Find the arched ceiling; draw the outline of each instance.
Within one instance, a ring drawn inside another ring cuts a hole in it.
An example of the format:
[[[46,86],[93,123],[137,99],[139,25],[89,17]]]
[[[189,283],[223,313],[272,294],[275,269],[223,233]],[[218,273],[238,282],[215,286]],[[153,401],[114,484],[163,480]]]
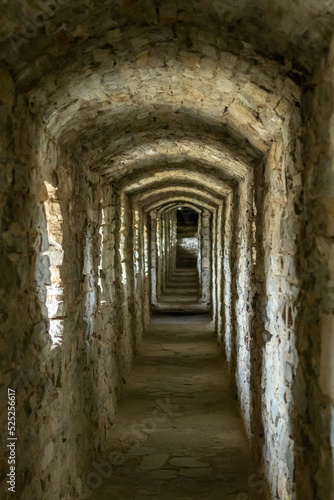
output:
[[[301,92],[299,84],[308,79],[328,43],[333,30],[334,2],[327,0],[271,0],[166,0],[70,0],[16,0],[11,2],[3,0],[1,4],[2,24],[0,30],[0,59],[15,80],[17,93],[23,93],[36,122],[45,133],[62,148],[66,148],[78,162],[97,171],[129,193],[137,193],[137,197],[169,196],[168,182],[173,192],[191,193],[206,201],[210,194],[218,205],[227,191],[267,154],[272,142],[281,131],[287,115],[299,103]]]
[[[203,208],[189,202],[185,203],[175,202],[169,202],[169,203],[163,206],[158,208],[157,212],[158,216],[160,213],[163,214],[172,212],[179,208],[185,207],[193,210],[198,213],[200,213]]]
[[[43,53],[45,58],[41,63],[46,69],[55,65],[59,58],[73,59],[85,50],[91,51],[103,43],[117,44],[127,42],[139,45],[145,41],[145,30],[140,38],[136,37],[139,27],[157,26],[170,28],[171,34],[179,26],[190,25],[192,29],[189,36],[189,46],[200,36],[201,26],[210,26],[211,38],[208,39],[208,52],[212,37],[216,37],[224,48],[239,53],[245,45],[251,47],[253,51],[272,59],[277,58],[285,65],[286,72],[293,67],[301,72],[311,71],[320,53],[327,47],[332,31],[334,12],[334,3],[330,0],[271,0],[167,0],[114,0],[107,2],[103,0],[51,0],[47,1],[29,0],[3,0],[1,4],[2,27],[0,37],[0,55],[20,71],[30,66]],[[124,27],[131,27],[132,35],[129,39],[125,39],[123,32]]]
[[[252,66],[247,58],[234,56],[218,49],[210,57],[206,55],[204,43],[196,51],[182,48],[173,39],[160,47],[155,45],[143,51],[143,47],[137,47],[121,55],[116,66],[108,48],[100,50],[105,53],[105,59],[96,64],[89,53],[71,67],[49,73],[38,82],[38,86],[29,91],[28,96],[31,111],[39,116],[50,134],[61,144],[65,144],[78,151],[84,152],[92,167],[106,160],[115,155],[126,154],[129,143],[124,142],[124,130],[133,139],[135,135],[147,129],[138,130],[137,122],[153,120],[152,130],[162,130],[162,119],[169,130],[194,130],[201,136],[202,131],[210,132],[210,125],[223,139],[230,138],[239,145],[248,141],[260,154],[267,151],[273,138],[281,128],[288,108],[300,99],[300,89],[290,80],[279,75],[279,66],[275,63],[258,62]],[[113,148],[114,142],[118,149]]]
[[[125,144],[123,151],[116,156],[106,152],[102,152],[107,161],[94,168],[99,172],[104,175],[112,182],[120,182],[124,177],[133,176],[140,170],[144,174],[158,165],[165,166],[169,164],[176,165],[180,163],[186,163],[200,166],[223,177],[226,180],[241,179],[246,175],[248,164],[239,157],[238,152],[234,155],[231,150],[216,140],[209,140],[205,137],[189,137],[190,133],[175,132],[172,136],[160,138],[162,131],[158,130],[144,141],[142,134]],[[109,149],[114,148],[115,144],[111,143]]]
[[[142,149],[155,143],[156,148],[161,149],[160,143],[168,143],[172,146],[182,140],[183,144],[187,142],[192,145],[201,142],[208,149],[212,148],[218,152],[212,151],[213,155],[225,156],[225,161],[231,154],[236,162],[251,165],[261,158],[261,154],[246,139],[242,140],[241,136],[233,129],[219,119],[215,120],[213,116],[196,114],[192,109],[183,107],[180,99],[180,107],[176,111],[164,109],[163,105],[156,105],[154,111],[146,111],[142,109],[136,113],[133,120],[121,113],[117,114],[113,113],[113,119],[102,127],[105,138],[105,143],[97,148],[96,146],[101,140],[97,131],[91,136],[85,135],[77,148],[82,157],[84,162],[88,163],[91,167],[106,171],[110,170],[110,160],[116,175],[117,164],[122,162],[122,158],[126,157],[127,150],[134,150],[137,144]]]
[[[207,174],[205,175],[198,171],[192,171],[189,169],[171,169],[167,170],[163,169],[155,172],[136,179],[132,182],[128,181],[127,185],[123,188],[124,192],[128,194],[132,193],[140,196],[140,193],[147,192],[158,187],[166,187],[166,182],[169,187],[184,185],[187,187],[193,186],[200,187],[205,191],[217,197],[224,197],[231,192],[231,188],[223,182],[211,175]]]
[[[90,51],[84,54],[81,60],[46,75],[27,93],[30,109],[47,133],[62,146],[73,152],[78,160],[105,175],[112,183],[131,175],[139,168],[148,169],[152,167],[166,168],[169,164],[179,164],[185,161],[222,172],[226,179],[241,180],[245,174],[268,150],[274,138],[280,133],[286,116],[299,101],[300,89],[288,78],[281,76],[277,62],[268,63],[258,56],[257,64],[251,65],[245,56],[237,57],[218,48],[209,55],[204,41],[198,42],[196,50],[180,47],[174,37],[163,44],[152,44],[149,38],[127,51],[121,45],[116,67],[110,46],[99,49],[99,62],[95,61]]]
[[[198,202],[197,198],[192,198],[192,196],[185,196],[182,198],[175,196],[167,196],[163,203],[157,201],[147,208],[146,207],[146,212],[151,213],[156,211],[157,215],[165,210],[167,211],[170,207],[174,207],[189,206],[195,209],[200,212],[204,209],[206,209],[213,213],[216,211],[217,207],[209,203],[203,202]]]
[[[148,211],[157,206],[163,204],[166,200],[177,199],[187,199],[202,205],[204,204],[208,204],[215,209],[224,202],[224,197],[217,197],[212,194],[205,191],[199,186],[187,186],[179,185],[177,186],[160,186],[133,197],[133,200],[141,206],[144,211]]]

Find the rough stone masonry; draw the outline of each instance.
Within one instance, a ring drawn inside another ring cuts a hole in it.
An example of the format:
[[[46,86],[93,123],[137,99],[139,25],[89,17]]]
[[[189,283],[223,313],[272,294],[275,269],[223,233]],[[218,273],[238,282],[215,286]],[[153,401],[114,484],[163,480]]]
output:
[[[334,3],[327,0],[249,0],[141,0],[38,0],[2,0],[0,38],[0,253],[1,451],[6,447],[7,387],[16,390],[16,412],[20,443],[16,472],[17,498],[51,500],[80,498],[88,465],[103,450],[111,430],[117,405],[154,305],[175,262],[177,237],[175,210],[186,205],[199,213],[200,257],[198,268],[203,303],[208,306],[214,319],[217,339],[228,365],[232,390],[238,400],[255,461],[266,476],[268,499],[326,500],[334,498],[334,88]],[[6,488],[7,456],[0,453],[0,498],[12,498]]]

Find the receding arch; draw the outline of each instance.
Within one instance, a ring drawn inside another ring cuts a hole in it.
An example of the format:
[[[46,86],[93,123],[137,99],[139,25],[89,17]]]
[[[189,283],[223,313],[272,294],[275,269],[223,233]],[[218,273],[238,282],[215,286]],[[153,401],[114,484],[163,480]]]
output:
[[[180,186],[176,187],[164,187],[159,189],[155,189],[148,193],[144,193],[141,197],[140,204],[144,211],[148,211],[161,202],[161,197],[167,195],[166,198],[170,199],[172,196],[175,199],[180,199],[178,198],[195,200],[202,205],[205,206],[204,204],[217,208],[222,202],[222,199],[215,198],[205,193],[197,187],[187,187]]]
[[[159,170],[150,175],[148,175],[143,178],[140,176],[139,180],[129,183],[123,187],[124,192],[128,194],[138,194],[149,192],[153,189],[163,188],[166,186],[177,186],[194,187],[199,186],[208,193],[211,194],[218,199],[221,195],[223,197],[231,192],[231,188],[224,183],[220,182],[213,176],[208,175],[204,176],[199,172],[180,169],[171,169],[169,170]]]

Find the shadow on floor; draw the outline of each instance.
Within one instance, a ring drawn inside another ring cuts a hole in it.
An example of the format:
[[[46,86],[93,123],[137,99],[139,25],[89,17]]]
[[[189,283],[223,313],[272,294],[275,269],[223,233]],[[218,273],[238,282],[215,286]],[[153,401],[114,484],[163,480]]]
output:
[[[154,316],[145,337],[117,413],[113,431],[113,439],[106,445],[107,452],[94,463],[86,478],[91,495],[85,497],[94,500],[194,499],[247,500],[263,499],[262,479],[253,468],[248,442],[244,432],[238,406],[230,392],[227,372],[213,336],[213,325],[210,316],[162,316]]]

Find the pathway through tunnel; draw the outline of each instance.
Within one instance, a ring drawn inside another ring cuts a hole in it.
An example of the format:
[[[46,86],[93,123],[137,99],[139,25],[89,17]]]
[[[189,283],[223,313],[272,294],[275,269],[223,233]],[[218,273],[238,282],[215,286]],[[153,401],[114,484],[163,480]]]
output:
[[[159,314],[172,312],[187,313],[208,313],[208,305],[202,302],[202,294],[200,278],[201,266],[201,255],[199,251],[200,245],[199,234],[198,213],[192,209],[184,206],[179,208],[175,211],[176,217],[176,245],[175,260],[170,258],[171,263],[160,294],[157,303],[153,309],[153,313],[157,309]]]
[[[112,472],[106,467],[108,477],[97,481],[98,487],[90,498],[94,500],[110,500],[117,499],[142,500],[150,498],[169,500],[180,498],[185,499],[206,499],[239,500],[263,498],[263,482],[253,469],[247,440],[237,405],[229,389],[228,376],[213,336],[213,325],[210,317],[206,315],[155,315],[151,322],[119,406],[108,451],[101,461],[113,465]]]
[[[158,303],[159,311],[169,312],[176,311],[181,313],[200,312],[205,312],[205,308],[202,304],[198,302],[200,297],[200,292],[197,269],[195,268],[176,268],[167,280],[166,285]]]

